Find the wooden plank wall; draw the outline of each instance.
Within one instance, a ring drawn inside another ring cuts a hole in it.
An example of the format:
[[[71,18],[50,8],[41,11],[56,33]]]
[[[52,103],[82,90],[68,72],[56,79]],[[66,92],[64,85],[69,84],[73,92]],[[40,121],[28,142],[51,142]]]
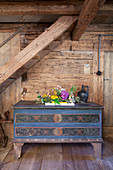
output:
[[[82,52],[84,53],[78,52],[51,52],[50,54],[45,57],[31,69],[30,70],[27,75],[28,76],[28,80],[24,82],[23,82],[22,86],[27,89],[27,94],[26,94],[24,99],[27,100],[32,100],[36,99],[37,95],[37,91],[39,91],[41,95],[45,94],[49,89],[51,94],[52,92],[52,88],[57,87],[58,84],[69,91],[73,84],[74,85],[78,87],[78,90],[80,90],[82,84],[87,85],[90,87],[90,92],[89,99],[91,102],[92,98],[92,87],[93,89],[91,82],[93,82],[93,53],[91,52]],[[84,71],[84,67],[87,65],[89,65],[90,69],[88,74],[86,73],[85,75]]]
[[[38,24],[32,25],[26,24],[26,27],[18,34],[6,44],[2,47],[0,49],[0,67],[4,65],[6,63],[13,57],[17,55],[20,50],[21,48],[21,50],[26,46],[33,40],[43,32],[50,24],[47,25],[43,24],[39,27]],[[21,100],[21,77],[14,82],[4,91],[0,94],[0,112],[4,113],[5,111],[9,110],[10,112],[10,118],[13,118],[13,114],[12,105],[16,104],[17,102]],[[15,32],[23,26],[24,25],[18,24],[0,24],[0,44],[13,33]],[[7,123],[9,124],[3,124],[3,125],[5,132],[8,136],[9,137],[13,138],[13,123],[11,124]],[[25,38],[28,36],[30,38]],[[38,30],[37,28],[38,25]]]
[[[105,123],[106,125],[110,125],[113,126],[113,52],[105,52],[104,61],[104,71],[105,69],[104,76],[104,104],[105,110],[104,108],[105,116]]]
[[[9,110],[10,114],[10,118],[13,119],[13,114],[12,105],[16,103],[21,99],[21,94],[20,96],[21,90],[21,77],[18,79],[13,83],[4,91],[0,94],[0,112],[4,113],[5,112]],[[10,59],[16,55],[17,55],[20,50],[20,38],[19,34],[18,34],[6,44],[2,47],[0,49],[0,67],[7,63]],[[5,128],[5,132],[9,137],[13,137],[13,124],[7,123],[9,124],[3,124],[4,130]],[[0,33],[0,43],[1,43],[13,33],[7,33],[3,32],[5,33]]]
[[[37,98],[37,92],[38,90],[42,96],[48,89],[50,90],[58,85],[60,85],[69,90],[72,85],[77,85],[77,92],[81,89],[82,84],[89,86],[89,101],[93,101],[97,103],[103,104],[103,85],[104,63],[104,51],[113,51],[113,47],[112,44],[113,40],[113,36],[106,37],[102,37],[101,46],[101,70],[103,74],[100,77],[95,74],[98,70],[98,34],[109,34],[113,33],[113,26],[105,25],[106,26],[100,25],[98,26],[90,26],[83,35],[79,41],[71,41],[69,37],[65,40],[53,51],[42,59],[34,66],[28,71],[27,76],[27,80],[22,82],[22,88],[26,88],[27,92],[25,96],[20,92],[21,86],[21,78],[15,82],[4,92],[1,94],[6,97],[1,97],[3,101],[10,95],[10,101],[7,102],[11,104],[11,101],[15,101],[15,103],[22,98],[22,99],[27,100],[33,100]],[[20,36],[20,50],[27,46],[30,42],[43,32],[49,25],[43,24],[27,24],[25,28],[21,31]],[[15,31],[21,27],[22,25],[17,24],[13,25],[7,25],[1,24],[0,32],[4,31],[9,32]],[[104,118],[108,123],[109,118],[111,115],[104,113]],[[106,124],[104,120],[104,126],[111,126],[111,123]],[[1,110],[9,109],[5,105]],[[55,43],[57,43],[62,37],[60,37]],[[10,94],[6,91],[10,90]],[[12,131],[10,133],[13,137]],[[51,49],[51,46],[47,47]],[[11,117],[13,116],[11,111]],[[16,95],[14,98],[14,94]],[[15,88],[12,87],[15,86]]]
[[[107,51],[113,51],[112,40],[113,42],[113,36],[110,36],[102,37],[101,44],[100,68],[102,74],[101,76],[97,76],[98,66],[98,50],[99,34],[111,34],[113,33],[112,24],[110,28],[110,26],[102,25],[98,25],[100,26],[90,26],[82,36],[80,40],[81,41],[71,41],[68,37],[68,40],[64,40],[62,44],[60,45],[53,51],[36,64],[34,67],[29,70],[27,75],[28,79],[24,82],[22,83],[22,87],[27,89],[27,93],[24,97],[25,100],[33,100],[37,98],[37,96],[36,92],[39,91],[42,96],[48,90],[50,90],[58,85],[60,85],[69,90],[72,85],[77,85],[77,91],[79,91],[81,87],[82,84],[90,86],[89,87],[89,97],[88,101],[93,101],[95,102],[103,105],[103,86],[104,64],[104,52]],[[111,115],[105,115],[107,113],[104,113],[104,118],[105,119],[106,116],[106,119],[110,119],[112,113],[109,114]],[[111,124],[110,123],[106,124],[104,120],[104,125],[105,126],[111,126]],[[27,37],[29,40],[30,34],[28,35],[26,36],[25,37],[27,42]],[[88,68],[86,67],[89,66]]]
[[[12,58],[20,51],[20,47],[19,43],[20,45],[19,41],[20,43],[20,38],[19,34],[14,37],[3,46],[0,48],[0,67],[4,65]],[[8,37],[10,37],[12,33],[1,33],[0,31],[0,44],[5,41]]]
[[[3,113],[8,110],[9,110],[10,114],[10,118],[13,119],[13,114],[12,105],[16,104],[17,102],[21,100],[21,77],[19,78],[9,86],[6,90],[1,93],[2,103],[2,113]],[[5,132],[8,136],[8,137],[13,138],[13,123],[6,123],[8,124],[3,124],[3,125]]]

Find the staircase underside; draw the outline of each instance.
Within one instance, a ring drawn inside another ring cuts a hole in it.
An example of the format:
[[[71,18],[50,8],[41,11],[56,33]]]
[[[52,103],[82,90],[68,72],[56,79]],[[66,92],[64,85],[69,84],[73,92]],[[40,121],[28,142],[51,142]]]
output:
[[[10,87],[10,83],[11,84],[17,79],[25,73],[30,70],[31,67],[32,69],[32,65],[33,66],[40,61],[43,57],[47,55],[58,46],[62,43],[62,40],[56,43],[55,44],[51,49],[47,49],[46,51],[46,49],[41,51],[41,52],[38,53],[38,55],[35,55],[37,56],[33,58],[29,61],[23,66],[19,69],[6,80],[0,85],[0,93],[4,91],[9,85]]]
[[[55,40],[67,30],[77,19],[77,17],[73,16],[65,16],[61,17],[45,31],[38,37],[25,48],[16,56],[13,58],[6,64],[1,68],[0,73],[0,93],[19,77],[26,72],[37,62],[44,56],[48,54],[51,50],[44,50],[47,46]],[[38,54],[39,58],[40,59],[35,58],[36,54]],[[56,47],[54,46],[52,50]],[[59,45],[58,43],[57,45]]]

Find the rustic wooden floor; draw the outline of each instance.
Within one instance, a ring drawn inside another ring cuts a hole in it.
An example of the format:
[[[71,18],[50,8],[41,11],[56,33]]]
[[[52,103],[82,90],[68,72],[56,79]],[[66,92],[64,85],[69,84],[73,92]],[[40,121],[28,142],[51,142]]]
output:
[[[103,146],[103,159],[101,160],[96,160],[93,153],[93,148],[91,144],[26,144],[23,146],[22,153],[22,157],[18,160],[14,160],[13,149],[11,150],[3,162],[1,167],[0,169],[3,170],[113,170],[113,139],[108,139],[104,141]]]

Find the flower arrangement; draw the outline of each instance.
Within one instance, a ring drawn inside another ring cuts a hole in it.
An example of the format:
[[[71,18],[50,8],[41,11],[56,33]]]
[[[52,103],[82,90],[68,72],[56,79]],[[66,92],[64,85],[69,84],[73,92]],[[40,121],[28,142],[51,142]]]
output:
[[[77,88],[76,86],[72,86],[70,90],[71,91],[68,91],[60,86],[58,85],[57,84],[57,88],[53,88],[52,93],[52,95],[49,94],[49,91],[46,95],[40,96],[42,95],[38,95],[36,103],[41,104],[41,103],[43,104],[50,103],[54,103],[56,106],[56,104],[67,103],[75,103],[77,100],[77,102],[79,101],[79,97],[75,97],[74,94],[74,93],[77,89]],[[39,92],[36,93],[39,94]]]

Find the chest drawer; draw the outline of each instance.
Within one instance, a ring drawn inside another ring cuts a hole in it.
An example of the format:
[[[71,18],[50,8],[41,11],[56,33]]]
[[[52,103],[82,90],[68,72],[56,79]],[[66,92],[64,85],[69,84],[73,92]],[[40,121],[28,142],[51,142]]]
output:
[[[77,111],[71,110],[65,110],[65,112],[61,110],[58,110],[57,112],[54,110],[43,111],[43,112],[39,110],[37,111],[35,110],[31,112],[24,111],[21,113],[20,113],[16,111],[15,114],[15,123],[99,123],[100,121],[100,112],[97,110],[93,110],[89,111],[85,110],[86,111],[75,110]]]
[[[58,123],[82,123],[80,122],[85,123],[98,123],[100,121],[99,114],[89,114],[91,115],[85,114],[75,114],[77,115],[73,114],[47,114],[49,115],[45,114],[15,114],[15,123],[55,123],[53,122]]]
[[[100,128],[98,127],[71,127],[67,126],[69,127],[16,127],[15,130],[15,136],[18,137],[32,137],[30,138],[35,137],[53,137],[57,136],[62,137],[80,137],[80,136],[85,138],[89,138],[93,136],[94,137],[99,137],[100,135]]]

